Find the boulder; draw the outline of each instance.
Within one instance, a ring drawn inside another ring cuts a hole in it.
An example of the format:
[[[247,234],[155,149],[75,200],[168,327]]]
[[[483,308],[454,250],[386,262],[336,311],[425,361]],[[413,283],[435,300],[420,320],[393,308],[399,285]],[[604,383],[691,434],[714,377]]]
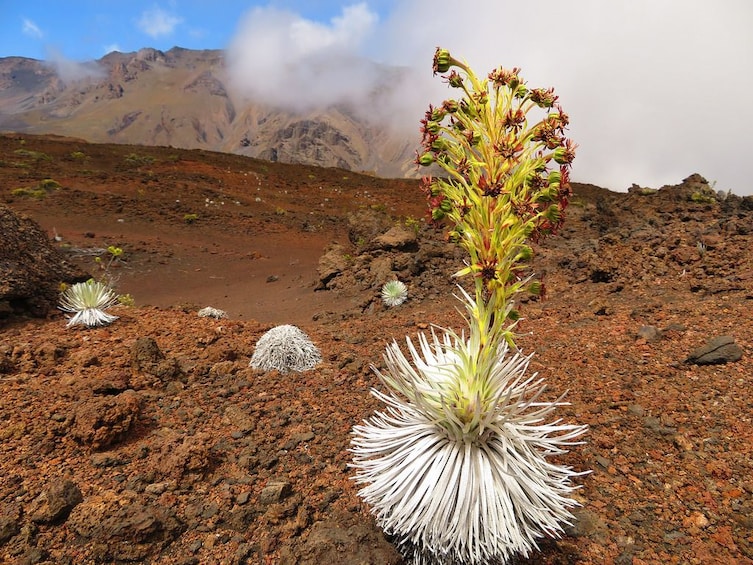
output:
[[[389,230],[373,239],[370,246],[376,249],[390,250],[395,249],[410,249],[414,250],[418,248],[417,239],[417,234],[411,230],[398,225],[391,228]]]
[[[741,347],[735,343],[734,339],[730,336],[718,336],[708,341],[705,345],[694,350],[684,362],[701,365],[724,364],[731,362],[739,361],[742,357],[743,352]]]
[[[13,314],[29,314],[39,317],[44,317],[58,305],[60,283],[71,284],[88,280],[91,276],[69,262],[61,251],[54,247],[49,238],[37,223],[25,216],[17,214],[7,206],[0,204],[0,232],[2,236],[0,243],[0,318]]]

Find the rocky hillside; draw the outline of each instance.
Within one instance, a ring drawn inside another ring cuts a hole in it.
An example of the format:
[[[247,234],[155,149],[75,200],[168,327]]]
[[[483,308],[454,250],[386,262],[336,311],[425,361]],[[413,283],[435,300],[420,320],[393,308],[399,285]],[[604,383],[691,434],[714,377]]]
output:
[[[216,50],[195,51],[176,47],[166,52],[146,48],[134,53],[112,53],[67,72],[57,72],[47,63],[26,58],[12,57],[0,59],[0,130],[34,133],[49,133],[82,138],[92,142],[156,145],[214,150],[289,163],[308,164],[367,172],[388,177],[400,177],[413,172],[412,158],[419,139],[407,140],[363,122],[345,107],[334,107],[324,111],[293,113],[270,108],[241,98],[229,86],[224,64],[224,52]]]
[[[42,318],[29,286],[3,285],[0,297],[0,563],[72,565],[93,563],[321,565],[328,564],[398,565],[404,563],[358,496],[349,451],[352,427],[383,407],[368,391],[381,386],[370,366],[383,367],[384,346],[437,325],[462,329],[451,275],[462,264],[463,254],[423,220],[426,205],[414,179],[385,180],[342,170],[283,164],[200,150],[91,144],[56,137],[0,136],[0,218],[18,250],[0,246],[0,266],[48,274],[36,280],[77,279],[71,265],[102,275],[94,259],[114,244],[124,251],[112,268],[119,292],[131,294],[136,304],[111,309],[119,318],[107,328],[67,328],[63,313],[52,311]],[[534,355],[529,368],[549,384],[542,400],[568,396],[556,414],[566,422],[589,425],[583,444],[551,457],[581,472],[574,520],[557,540],[542,540],[539,549],[514,565],[692,564],[753,565],[753,316],[753,196],[717,195],[699,174],[672,185],[620,193],[577,183],[562,231],[536,245],[532,270],[545,282],[546,298],[521,300],[518,346]],[[321,364],[300,374],[258,370],[248,366],[260,338],[271,326],[296,323],[321,351]],[[381,283],[395,277],[407,283],[408,301],[388,309],[379,298]],[[202,317],[197,312],[207,305],[225,310],[227,318]],[[40,299],[47,299],[52,286],[39,284]]]

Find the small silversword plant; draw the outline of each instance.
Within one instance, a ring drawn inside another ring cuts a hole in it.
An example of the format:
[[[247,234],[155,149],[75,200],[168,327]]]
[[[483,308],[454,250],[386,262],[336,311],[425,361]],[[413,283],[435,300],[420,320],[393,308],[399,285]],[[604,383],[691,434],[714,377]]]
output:
[[[292,325],[279,325],[266,332],[258,341],[250,362],[252,368],[265,371],[276,370],[282,373],[301,372],[315,368],[321,361],[321,353],[305,333],[297,327]]]
[[[502,565],[518,554],[529,555],[541,537],[560,535],[563,524],[573,520],[572,478],[582,474],[553,460],[586,431],[585,426],[546,421],[563,402],[561,397],[549,402],[542,397],[546,385],[535,374],[526,376],[531,355],[523,356],[515,345],[513,297],[524,290],[538,295],[542,289],[525,270],[533,252],[528,243],[558,229],[570,194],[568,175],[576,146],[563,136],[568,120],[551,89],[528,89],[517,70],[495,69],[483,80],[443,49],[436,49],[433,71],[443,73],[450,86],[461,91],[460,99],[447,100],[438,108],[430,107],[422,124],[424,152],[416,158],[420,165],[438,165],[447,175],[423,180],[434,221],[450,223],[450,236],[469,254],[465,265],[455,276],[473,276],[474,296],[459,287],[468,334],[440,328],[418,336],[418,346],[408,337],[406,356],[396,342],[389,345],[384,356],[385,370],[374,369],[386,391],[372,391],[387,407],[353,429],[352,450],[360,496],[370,505],[379,525],[394,538],[405,557],[415,565]],[[537,112],[544,115],[536,122],[528,118]]]
[[[405,284],[398,280],[391,280],[384,284],[381,290],[382,299],[385,305],[389,307],[399,306],[406,301],[408,294],[407,288]]]
[[[105,311],[118,303],[118,295],[105,283],[89,279],[91,280],[74,284],[63,291],[60,300],[59,309],[74,314],[68,321],[67,326],[82,325],[89,327],[94,327],[108,325],[119,317],[108,313]]]
[[[198,317],[207,317],[217,319],[226,319],[228,316],[226,312],[220,309],[209,306],[200,309],[197,313]]]

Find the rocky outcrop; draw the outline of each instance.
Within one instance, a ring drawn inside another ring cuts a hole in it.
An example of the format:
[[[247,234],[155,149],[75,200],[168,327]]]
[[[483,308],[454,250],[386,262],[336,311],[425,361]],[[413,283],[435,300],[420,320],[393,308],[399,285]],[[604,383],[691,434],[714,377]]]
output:
[[[39,225],[29,218],[17,214],[6,206],[0,204],[0,231],[2,238],[0,245],[0,317],[6,317],[11,314],[27,313],[41,318],[57,305],[60,283],[73,283],[87,280],[91,276],[67,261],[64,255],[54,246]]]

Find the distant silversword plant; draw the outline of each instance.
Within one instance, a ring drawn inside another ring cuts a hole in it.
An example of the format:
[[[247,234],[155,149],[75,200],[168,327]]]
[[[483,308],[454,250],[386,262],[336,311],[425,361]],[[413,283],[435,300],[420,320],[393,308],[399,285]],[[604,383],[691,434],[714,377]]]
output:
[[[76,283],[64,290],[60,299],[59,308],[64,311],[75,314],[68,321],[67,326],[81,325],[92,327],[108,325],[119,317],[104,311],[118,303],[118,295],[107,284],[91,279],[85,282]]]
[[[197,313],[198,317],[208,317],[216,319],[225,319],[228,317],[226,312],[220,309],[209,306],[200,309]]]
[[[402,304],[406,301],[408,294],[407,288],[405,284],[398,280],[391,280],[384,284],[381,290],[381,294],[384,304],[390,307],[398,306]]]
[[[416,158],[420,165],[438,165],[447,175],[423,180],[434,221],[450,223],[450,237],[468,252],[468,261],[454,276],[472,275],[475,295],[457,287],[469,332],[458,333],[446,328],[418,335],[418,344],[406,338],[407,356],[395,341],[386,348],[383,370],[373,368],[387,392],[372,391],[387,407],[353,428],[352,450],[360,496],[370,505],[379,525],[394,538],[403,555],[415,565],[501,565],[518,554],[529,555],[541,537],[559,535],[572,516],[575,469],[551,461],[587,430],[584,426],[545,421],[557,407],[567,404],[561,398],[545,401],[543,380],[527,373],[531,355],[525,356],[515,346],[513,297],[524,290],[538,295],[542,287],[525,272],[533,251],[527,242],[552,232],[560,225],[570,192],[568,174],[575,147],[563,134],[569,120],[557,103],[552,89],[528,89],[516,70],[495,69],[483,80],[443,49],[436,49],[433,71],[443,73],[450,86],[461,91],[460,100],[446,100],[439,109],[430,107],[423,122],[424,152]],[[529,113],[544,113],[539,121],[529,121]]]
[[[305,333],[297,327],[292,325],[279,325],[266,332],[258,341],[250,362],[252,368],[266,371],[276,370],[282,373],[294,372],[301,372],[312,369],[321,362],[321,355],[319,350]]]

